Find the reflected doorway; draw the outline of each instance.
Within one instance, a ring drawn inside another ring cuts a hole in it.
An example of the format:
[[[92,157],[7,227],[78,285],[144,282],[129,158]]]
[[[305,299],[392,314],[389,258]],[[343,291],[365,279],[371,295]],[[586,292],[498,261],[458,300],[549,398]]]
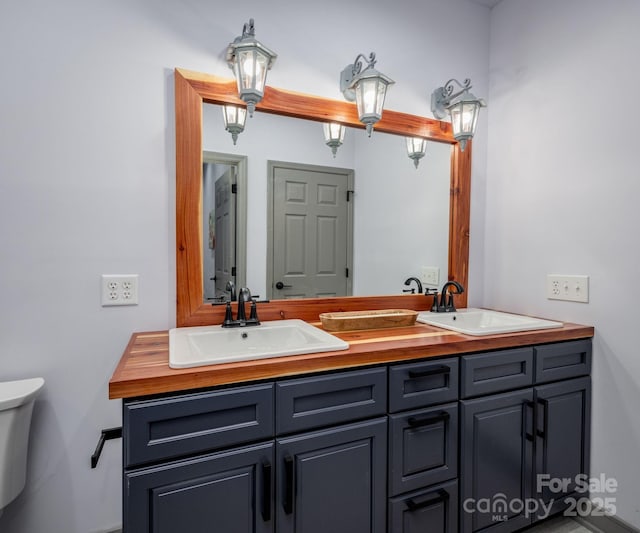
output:
[[[229,281],[237,288],[244,286],[246,282],[246,157],[205,151],[203,157],[202,211],[203,279],[203,292],[205,302],[223,298],[227,299],[231,296],[228,286]]]
[[[353,170],[319,166],[269,161],[268,166],[268,185],[267,288],[268,298],[314,298],[348,296],[352,295],[353,253]]]

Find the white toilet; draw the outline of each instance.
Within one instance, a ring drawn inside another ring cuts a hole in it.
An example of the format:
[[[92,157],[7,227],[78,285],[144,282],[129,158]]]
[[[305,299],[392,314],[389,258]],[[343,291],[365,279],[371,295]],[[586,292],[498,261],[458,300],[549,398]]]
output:
[[[35,398],[44,384],[44,378],[32,378],[18,381],[0,382],[0,516],[5,506],[18,496],[24,487],[26,479],[26,468],[29,432],[32,412]]]

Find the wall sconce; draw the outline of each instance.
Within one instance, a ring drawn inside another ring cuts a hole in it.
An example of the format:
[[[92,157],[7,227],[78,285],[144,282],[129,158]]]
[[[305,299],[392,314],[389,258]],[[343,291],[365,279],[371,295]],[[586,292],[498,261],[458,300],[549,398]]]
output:
[[[427,142],[426,139],[418,137],[405,137],[408,157],[412,159],[417,170],[419,163],[420,159],[425,156],[426,152],[426,146]]]
[[[234,72],[238,87],[239,96],[247,105],[250,116],[254,115],[255,106],[263,97],[267,71],[271,68],[277,56],[276,54],[255,39],[254,19],[250,19],[249,23],[244,24],[242,35],[236,38],[227,48],[227,63]]]
[[[338,149],[343,143],[346,129],[344,125],[336,123],[324,123],[323,128],[324,136],[326,145],[330,147],[335,158]]]
[[[468,90],[472,88],[470,79],[465,79],[463,85],[457,79],[451,79],[445,85],[434,90],[431,96],[431,108],[436,118],[441,119],[445,118],[448,112],[450,116],[452,125],[454,138],[459,142],[461,151],[465,149],[467,140],[471,139],[475,133],[480,107],[486,107],[486,102],[482,99],[477,98]],[[462,89],[453,95],[454,86],[454,82]]]
[[[340,88],[346,100],[351,101],[356,101],[360,121],[365,124],[367,133],[371,136],[373,125],[381,119],[387,88],[395,82],[375,69],[375,53],[371,52],[368,61],[363,54],[359,54],[353,64],[349,64],[341,73],[340,82]],[[367,66],[363,69],[362,59],[367,62]]]
[[[222,107],[225,130],[231,133],[234,145],[235,145],[239,134],[243,132],[245,125],[247,112],[245,108],[231,105],[226,105]]]

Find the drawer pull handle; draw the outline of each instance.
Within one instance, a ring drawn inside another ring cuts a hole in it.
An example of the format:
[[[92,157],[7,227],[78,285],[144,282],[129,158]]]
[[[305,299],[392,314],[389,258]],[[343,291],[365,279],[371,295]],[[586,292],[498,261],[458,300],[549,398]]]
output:
[[[449,374],[451,371],[451,367],[444,365],[440,365],[421,371],[409,371],[409,377],[413,379],[414,378],[420,378],[434,375],[443,374]]]
[[[536,435],[541,438],[545,439],[547,433],[549,401],[543,398],[537,398],[537,402],[542,405],[543,409],[543,418],[542,422],[543,428],[542,430],[538,429],[538,428],[536,423]]]
[[[535,411],[535,403],[531,401],[524,401],[524,405],[525,409],[524,414],[524,431],[526,440],[530,441],[534,441],[534,435],[528,431],[529,424],[528,419],[529,419],[528,415],[529,411],[528,409],[531,409],[531,417],[532,419],[531,424],[532,428],[535,424],[534,415]]]
[[[271,520],[271,498],[272,476],[272,466],[270,462],[265,460],[262,465],[262,493],[261,512],[263,520],[267,522]]]
[[[422,501],[417,501],[413,498],[406,500],[407,507],[410,511],[414,511],[423,508],[428,507],[441,502],[445,501],[449,499],[449,493],[443,489],[437,490],[437,496],[433,498],[429,498]]]
[[[284,472],[285,482],[283,503],[283,507],[285,514],[291,514],[293,511],[294,483],[294,459],[289,455],[284,458]]]
[[[434,416],[432,415],[424,417],[409,417],[408,422],[409,426],[414,427],[421,427],[437,423],[443,421],[450,419],[450,414],[444,411]]]

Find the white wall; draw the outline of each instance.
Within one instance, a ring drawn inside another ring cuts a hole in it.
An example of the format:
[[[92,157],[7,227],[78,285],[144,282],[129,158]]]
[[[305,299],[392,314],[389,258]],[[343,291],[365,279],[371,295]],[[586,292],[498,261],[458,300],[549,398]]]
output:
[[[258,38],[280,54],[269,80],[270,85],[340,99],[337,79],[341,69],[360,52],[376,51],[380,69],[398,82],[390,91],[388,108],[429,115],[429,92],[452,76],[473,78],[478,95],[488,94],[489,9],[459,0],[402,0],[385,6],[363,0],[318,2],[303,9],[298,1],[226,3],[191,0],[160,2],[153,0],[59,0],[25,0],[0,6],[0,62],[3,72],[0,124],[0,381],[42,375],[47,385],[34,411],[29,471],[26,491],[4,511],[0,521],[2,533],[89,533],[119,525],[121,512],[120,443],[108,442],[97,470],[91,470],[88,463],[101,429],[121,424],[120,402],[107,400],[107,383],[133,331],[167,329],[175,324],[173,68],[178,67],[231,76],[223,58],[226,45],[238,34],[249,17],[255,17]],[[140,305],[127,308],[100,308],[99,283],[101,273],[136,273],[140,275]],[[486,120],[474,149],[474,200],[472,228],[481,229],[484,180]],[[481,232],[477,230],[471,267],[471,296],[479,298],[481,287]],[[455,37],[449,34],[452,18],[464,29]]]
[[[450,144],[427,143],[427,150],[417,169],[407,156],[404,138],[390,135],[374,134],[370,140],[363,130],[358,142],[355,183],[354,228],[354,294],[382,295],[387,294],[399,294],[405,287],[402,282],[410,276],[420,277],[422,267],[438,267],[440,275],[439,288],[447,280],[448,256],[450,181]],[[401,155],[389,157],[395,152]]]
[[[634,99],[640,80],[637,52],[640,48],[640,4],[635,0],[615,0],[608,2],[593,0],[505,0],[492,10],[489,125],[484,266],[484,303],[489,306],[596,326],[594,345],[592,442],[592,475],[603,473],[618,480],[617,509],[620,518],[640,528],[640,419],[636,413],[640,402],[640,364],[636,337],[640,286],[636,281],[640,251],[638,244],[640,181],[638,174],[638,137],[635,130],[640,120],[640,108]],[[545,298],[545,280],[548,273],[590,275],[590,303],[582,304],[551,301]]]

